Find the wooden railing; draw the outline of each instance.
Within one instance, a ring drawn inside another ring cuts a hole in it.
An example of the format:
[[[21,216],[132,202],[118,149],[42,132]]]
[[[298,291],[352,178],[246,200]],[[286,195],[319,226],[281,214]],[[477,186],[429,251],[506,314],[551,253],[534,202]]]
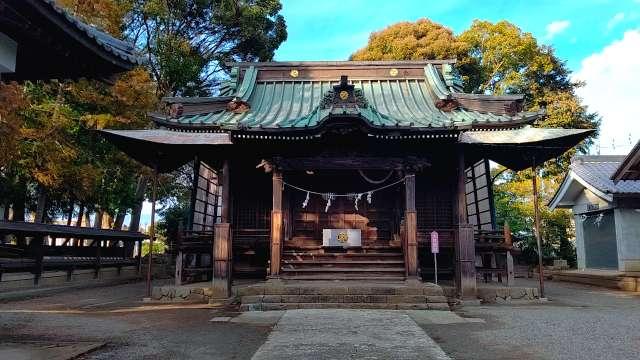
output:
[[[179,230],[176,242],[177,253],[176,258],[175,283],[178,286],[188,283],[211,279],[213,269],[212,260],[212,256],[214,237],[215,233],[214,230],[201,230],[197,231],[191,230]]]
[[[34,274],[34,283],[37,285],[44,270],[65,270],[70,272],[80,268],[94,268],[97,275],[102,267],[119,267],[137,264],[139,269],[141,257],[133,258],[134,246],[137,241],[140,250],[142,240],[147,236],[141,233],[117,230],[89,228],[50,224],[6,221],[0,221],[0,238],[4,238],[9,235],[14,235],[16,244],[6,243],[0,245],[0,274],[10,272],[30,272]],[[65,239],[62,244],[58,245],[58,239]],[[85,245],[85,239],[91,242]],[[45,244],[51,241],[51,245]]]
[[[476,267],[476,272],[477,276],[486,282],[493,281],[504,283],[508,286],[513,285],[515,276],[514,273],[514,266],[513,255],[516,250],[513,248],[512,235],[506,223],[503,230],[476,230],[474,234],[475,241],[476,255],[481,260],[481,265]]]

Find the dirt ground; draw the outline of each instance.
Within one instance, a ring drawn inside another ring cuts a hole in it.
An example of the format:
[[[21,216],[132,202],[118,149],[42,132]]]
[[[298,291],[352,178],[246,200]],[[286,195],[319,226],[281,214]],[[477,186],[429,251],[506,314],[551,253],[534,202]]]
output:
[[[39,351],[51,349],[47,359],[55,358],[52,350],[62,353],[96,344],[92,350],[78,358],[85,359],[250,359],[257,353],[265,355],[266,343],[272,343],[278,339],[267,340],[275,325],[283,317],[283,312],[237,314],[233,309],[199,304],[169,305],[152,305],[141,302],[145,289],[144,282],[122,285],[73,291],[50,296],[0,304],[0,355],[10,346],[38,346]],[[547,282],[548,304],[511,304],[466,306],[455,314],[439,319],[425,312],[407,312],[413,321],[453,359],[637,359],[640,353],[640,295],[574,284]],[[300,337],[310,336],[322,319],[313,319],[306,312],[301,318],[309,320],[309,326],[299,325]],[[353,321],[344,323],[343,331],[357,334],[362,331]],[[385,339],[365,337],[362,341],[376,344]],[[518,286],[536,286],[534,281],[521,280]],[[211,322],[214,317],[223,320]]]
[[[215,316],[232,315],[221,309],[211,308],[205,305],[148,305],[141,302],[145,289],[144,282],[115,286],[72,291],[68,293],[33,299],[0,304],[0,339],[4,342],[25,343],[64,344],[70,342],[102,342],[105,346],[82,357],[86,359],[224,359],[249,359],[265,340],[272,327],[267,324],[216,323],[208,321]]]

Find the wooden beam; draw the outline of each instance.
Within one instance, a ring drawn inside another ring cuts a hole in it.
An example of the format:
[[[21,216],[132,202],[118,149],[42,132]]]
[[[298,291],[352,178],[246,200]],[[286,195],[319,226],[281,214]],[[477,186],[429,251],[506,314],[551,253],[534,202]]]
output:
[[[415,186],[416,182],[415,173],[411,172],[406,174],[405,185],[405,224],[406,228],[405,232],[406,242],[406,273],[409,278],[414,278],[418,276],[418,259],[417,236],[417,218],[415,200]]]
[[[464,149],[460,146],[458,150],[457,173],[456,205],[457,225],[457,233],[455,245],[456,273],[456,285],[457,295],[461,298],[471,298],[475,299],[476,295],[475,251],[475,244],[473,230],[473,226],[468,223],[467,207],[466,202],[466,178]]]
[[[280,273],[281,254],[282,248],[283,218],[282,205],[283,183],[283,178],[280,170],[274,169],[272,173],[272,201],[271,224],[271,245],[270,268],[270,277],[279,277]]]

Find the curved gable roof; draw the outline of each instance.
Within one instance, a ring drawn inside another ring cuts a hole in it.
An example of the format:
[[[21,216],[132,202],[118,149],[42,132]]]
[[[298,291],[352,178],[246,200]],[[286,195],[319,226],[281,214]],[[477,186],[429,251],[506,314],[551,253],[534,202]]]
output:
[[[379,128],[442,129],[456,129],[488,126],[511,127],[531,122],[538,117],[538,113],[521,112],[523,97],[519,95],[498,97],[456,93],[445,81],[442,72],[446,61],[394,62],[307,62],[285,63],[240,63],[234,71],[237,77],[223,85],[221,96],[230,96],[247,104],[249,108],[246,112],[227,111],[223,103],[208,108],[200,103],[197,111],[191,112],[188,99],[171,99],[169,103],[178,104],[184,107],[185,112],[177,116],[154,115],[165,125],[182,127],[197,126],[207,126],[225,129],[311,129],[319,127],[327,119],[333,116],[356,116],[365,120],[369,126]],[[354,87],[357,96],[362,97],[356,106],[327,105],[326,99],[338,84],[341,76],[347,76],[349,84]],[[211,103],[217,98],[210,98]]]

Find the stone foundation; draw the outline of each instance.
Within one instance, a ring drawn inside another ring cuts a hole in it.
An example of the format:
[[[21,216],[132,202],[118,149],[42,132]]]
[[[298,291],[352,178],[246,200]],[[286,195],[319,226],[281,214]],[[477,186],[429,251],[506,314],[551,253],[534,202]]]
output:
[[[603,270],[574,270],[570,271],[556,271],[552,272],[552,277],[554,281],[560,281],[577,283],[602,287],[618,290],[634,292],[640,291],[640,273],[638,272],[633,273],[613,271]]]
[[[514,301],[536,301],[540,299],[538,289],[529,287],[510,287],[488,286],[479,286],[477,289],[477,298],[482,303],[488,304],[503,303],[508,303]],[[449,299],[451,303],[455,303],[455,287],[443,287],[445,295]]]
[[[200,302],[205,303],[214,298],[211,283],[207,282],[205,283],[199,283],[180,286],[171,285],[161,286],[153,286],[152,293],[151,299],[154,301],[163,302]]]

